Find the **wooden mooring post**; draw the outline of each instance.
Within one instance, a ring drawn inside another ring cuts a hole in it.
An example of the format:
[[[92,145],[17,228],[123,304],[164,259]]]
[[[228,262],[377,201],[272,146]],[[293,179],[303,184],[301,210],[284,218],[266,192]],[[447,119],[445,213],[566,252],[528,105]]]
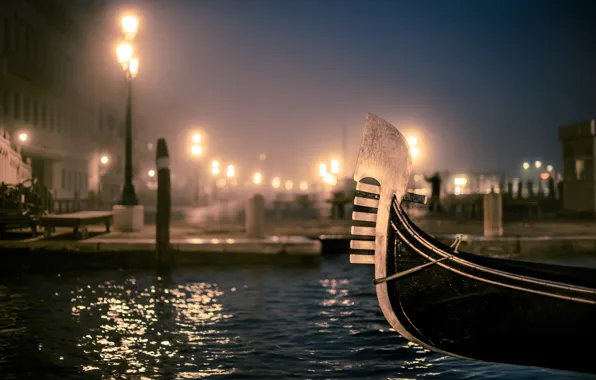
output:
[[[171,209],[171,178],[169,156],[167,144],[164,138],[157,141],[156,158],[157,180],[158,185],[157,192],[156,234],[156,244],[157,264],[158,270],[162,270],[166,271],[170,269],[173,263],[172,254],[170,247],[170,231]]]

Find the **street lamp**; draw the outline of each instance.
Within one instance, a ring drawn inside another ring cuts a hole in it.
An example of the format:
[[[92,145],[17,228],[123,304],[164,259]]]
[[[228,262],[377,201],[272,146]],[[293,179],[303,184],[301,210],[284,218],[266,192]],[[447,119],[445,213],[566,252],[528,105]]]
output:
[[[156,173],[155,174],[155,170],[152,169],[148,171],[148,176],[152,178],[154,177]]]
[[[257,172],[253,174],[253,182],[256,186],[257,185],[261,184],[262,180],[262,176],[261,173]]]
[[[200,134],[193,135],[192,140],[195,145],[192,145],[191,149],[191,153],[194,157],[198,158],[203,154],[203,149],[200,145],[196,145],[201,139]],[[199,205],[200,193],[200,165],[195,172],[195,194],[194,199],[196,207]]]
[[[235,169],[234,165],[228,165],[226,175],[229,179],[230,178],[234,177],[235,173]]]
[[[109,162],[109,157],[107,155],[103,155],[100,159],[101,164],[103,165],[107,165]]]
[[[134,51],[132,42],[138,30],[138,20],[132,16],[127,16],[122,19],[122,30],[126,41],[122,43],[117,47],[117,55],[118,61],[121,65],[126,77],[127,90],[125,128],[125,176],[121,199],[119,204],[125,206],[134,206],[138,205],[138,201],[132,180],[133,179],[132,148],[132,80],[137,76],[139,68],[139,59],[133,56]]]
[[[522,166],[524,170],[528,170],[530,166],[531,165],[527,162],[524,162]]]
[[[28,137],[27,133],[23,133],[19,134],[19,140],[22,142],[26,142],[28,138]]]

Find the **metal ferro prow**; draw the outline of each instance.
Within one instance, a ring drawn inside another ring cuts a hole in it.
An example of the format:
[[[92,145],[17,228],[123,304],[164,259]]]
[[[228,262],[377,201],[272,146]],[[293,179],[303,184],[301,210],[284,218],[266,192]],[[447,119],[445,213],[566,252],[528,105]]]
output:
[[[404,136],[393,126],[378,116],[367,114],[365,125],[354,176],[357,186],[358,193],[354,201],[355,209],[352,220],[374,226],[352,226],[352,238],[350,247],[353,251],[350,257],[351,263],[366,264],[375,264],[376,278],[386,277],[387,234],[391,207],[394,195],[399,202],[406,196],[411,167],[410,149]],[[424,198],[417,199],[414,194],[409,196],[423,204]],[[370,240],[374,236],[374,241]]]

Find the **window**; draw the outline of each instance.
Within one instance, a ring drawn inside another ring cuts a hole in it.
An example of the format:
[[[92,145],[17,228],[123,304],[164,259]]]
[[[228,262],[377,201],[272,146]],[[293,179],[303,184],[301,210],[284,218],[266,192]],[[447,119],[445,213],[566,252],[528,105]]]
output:
[[[16,120],[20,120],[22,116],[21,111],[21,98],[19,93],[15,93],[14,96],[14,101],[13,105],[14,109],[13,111],[13,115]]]
[[[28,96],[24,96],[23,99],[23,120],[26,122],[30,122],[31,118],[31,107],[30,100]]]
[[[47,125],[48,120],[47,119],[47,107],[44,103],[41,107],[41,117],[40,124],[43,129],[45,129]]]
[[[39,125],[39,105],[36,99],[33,102],[33,124],[35,125]]]
[[[10,116],[10,92],[6,91],[3,94],[3,115],[6,116]]]
[[[584,160],[576,160],[575,163],[576,180],[581,180],[583,179],[584,165]]]

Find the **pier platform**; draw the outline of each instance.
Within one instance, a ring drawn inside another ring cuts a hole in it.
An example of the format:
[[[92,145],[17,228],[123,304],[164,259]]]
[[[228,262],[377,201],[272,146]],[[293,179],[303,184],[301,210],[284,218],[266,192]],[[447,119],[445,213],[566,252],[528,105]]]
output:
[[[104,228],[89,226],[89,239],[79,240],[70,228],[57,228],[51,237],[41,237],[0,241],[0,250],[3,254],[0,271],[6,271],[41,268],[73,269],[88,268],[133,268],[154,267],[156,258],[155,247],[155,226],[148,226],[140,232],[122,232],[114,231],[106,233]],[[183,266],[209,264],[260,264],[264,263],[305,264],[319,262],[321,255],[321,241],[301,236],[268,236],[263,239],[246,238],[241,229],[234,230],[226,229],[207,234],[192,227],[184,226],[176,226],[171,228],[170,246],[175,264]]]

